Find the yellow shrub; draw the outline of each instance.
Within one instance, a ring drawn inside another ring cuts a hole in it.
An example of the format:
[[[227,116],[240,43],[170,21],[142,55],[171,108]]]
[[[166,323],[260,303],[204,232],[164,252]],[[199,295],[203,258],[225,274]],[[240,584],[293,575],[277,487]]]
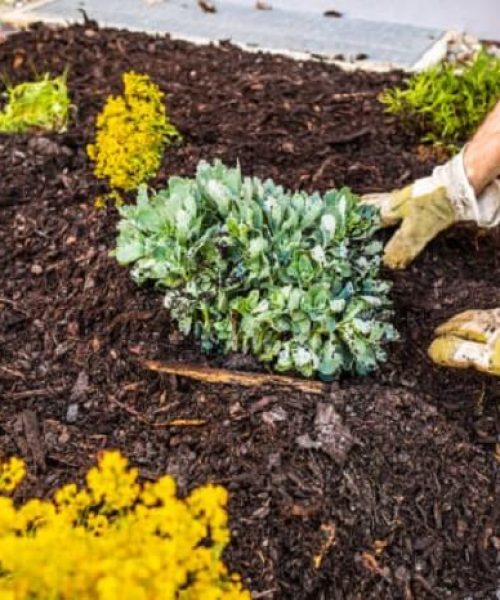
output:
[[[185,500],[177,499],[174,479],[166,475],[155,483],[138,484],[136,469],[129,469],[125,458],[115,451],[103,454],[97,467],[88,471],[86,487],[78,488],[74,483],[57,490],[53,501],[31,500],[18,507],[8,497],[0,496],[0,599],[5,600],[177,600],[250,600],[250,594],[242,588],[239,577],[229,574],[220,557],[229,539],[226,510],[227,494],[223,488],[209,485],[196,489]],[[1,470],[7,480],[19,482],[21,462],[14,460]]]
[[[156,85],[145,75],[129,72],[123,74],[124,95],[115,97],[110,95],[96,121],[97,130],[95,143],[88,146],[87,151],[91,160],[95,162],[94,174],[99,178],[106,178],[114,190],[133,191],[140,185],[156,175],[160,167],[165,145],[181,136],[168,119],[163,101],[164,95]]]

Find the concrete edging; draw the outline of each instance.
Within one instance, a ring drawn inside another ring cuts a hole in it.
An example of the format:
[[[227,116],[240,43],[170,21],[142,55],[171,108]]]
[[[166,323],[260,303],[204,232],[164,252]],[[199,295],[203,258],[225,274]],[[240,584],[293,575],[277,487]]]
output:
[[[253,53],[263,52],[275,55],[282,55],[300,61],[321,61],[329,64],[333,64],[347,71],[360,70],[375,72],[387,72],[395,69],[410,72],[423,70],[442,61],[446,57],[448,44],[457,32],[447,31],[438,39],[431,46],[413,65],[406,67],[396,63],[375,61],[367,59],[363,60],[340,60],[331,55],[262,47],[257,45],[231,40],[231,43],[245,51]],[[10,26],[21,29],[26,28],[33,23],[42,21],[48,25],[63,27],[80,22],[80,19],[52,17],[38,14],[34,11],[52,2],[54,0],[37,0],[24,7],[11,10],[0,10],[0,20]],[[219,40],[188,35],[174,31],[160,31],[141,28],[127,27],[129,31],[143,32],[153,35],[169,35],[174,39],[189,42],[196,45],[219,44]],[[102,22],[102,27],[117,27],[110,23]]]

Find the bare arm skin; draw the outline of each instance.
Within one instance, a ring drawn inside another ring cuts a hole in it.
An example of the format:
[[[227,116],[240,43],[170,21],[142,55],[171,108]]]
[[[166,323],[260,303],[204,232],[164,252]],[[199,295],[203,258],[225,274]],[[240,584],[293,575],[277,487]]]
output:
[[[500,176],[500,100],[489,114],[465,149],[464,156],[464,163],[465,171],[470,183],[476,194],[479,196],[488,184]]]

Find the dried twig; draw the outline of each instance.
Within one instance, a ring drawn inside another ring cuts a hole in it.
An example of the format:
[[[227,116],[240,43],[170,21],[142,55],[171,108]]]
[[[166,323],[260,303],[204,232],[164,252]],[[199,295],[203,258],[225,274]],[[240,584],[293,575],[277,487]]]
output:
[[[15,369],[9,368],[10,367],[0,365],[0,371],[7,374],[9,376],[15,378],[26,379],[25,375],[21,372]]]
[[[130,311],[132,312],[120,313],[110,322],[107,328],[108,333],[112,332],[118,325],[122,325],[130,321],[134,322],[141,321],[145,321],[149,320],[154,316],[154,312],[150,311]]]
[[[120,401],[112,396],[108,396],[108,400],[141,422],[151,427],[154,424],[150,420],[138,411],[132,407]]]
[[[369,135],[373,132],[371,127],[367,126],[360,129],[351,133],[343,135],[339,135],[337,138],[327,141],[331,145],[340,145],[350,143],[357,140]]]
[[[57,386],[59,387],[29,390],[25,390],[6,394],[5,397],[10,400],[18,400],[22,399],[31,398],[50,397],[54,395],[59,394],[67,390],[67,386]]]
[[[336,93],[329,97],[331,100],[338,101],[351,101],[356,98],[367,98],[376,96],[381,92],[377,91],[360,91],[356,92],[352,92]]]
[[[176,375],[208,383],[215,383],[253,387],[276,386],[300,390],[306,393],[321,395],[328,393],[328,386],[324,383],[291,377],[272,374],[235,371],[225,369],[213,368],[188,363],[166,362],[148,360],[141,363],[146,369]]]
[[[208,422],[203,419],[190,419],[179,418],[152,424],[155,428],[172,427],[199,427],[204,425]]]
[[[0,304],[5,304],[9,306],[14,310],[25,315],[26,316],[28,316],[28,312],[24,309],[20,307],[18,303],[8,298],[1,296],[0,297]]]
[[[168,427],[199,427],[206,424],[207,420],[201,419],[176,418],[156,423],[132,407],[120,401],[113,396],[109,396],[108,399],[120,408],[147,426],[157,429]]]

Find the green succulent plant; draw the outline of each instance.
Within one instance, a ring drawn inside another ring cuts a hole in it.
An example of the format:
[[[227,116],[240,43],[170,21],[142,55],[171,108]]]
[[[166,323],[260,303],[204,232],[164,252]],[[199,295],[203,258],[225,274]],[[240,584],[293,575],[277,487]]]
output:
[[[379,277],[382,245],[372,237],[379,225],[378,213],[373,207],[361,205],[349,189],[331,190],[324,194],[286,191],[272,181],[242,177],[239,167],[229,169],[217,160],[213,165],[200,162],[195,178],[170,177],[167,189],[149,193],[145,186],[140,189],[136,204],[119,207],[121,218],[115,256],[122,265],[132,265],[132,278],[139,284],[152,281],[165,292],[165,305],[184,335],[192,333],[200,340],[202,351],[220,350],[250,353],[279,371],[296,371],[307,377],[317,374],[329,380],[345,372],[366,374],[385,359],[384,343],[397,337],[390,320],[392,314],[388,296],[390,284]]]

